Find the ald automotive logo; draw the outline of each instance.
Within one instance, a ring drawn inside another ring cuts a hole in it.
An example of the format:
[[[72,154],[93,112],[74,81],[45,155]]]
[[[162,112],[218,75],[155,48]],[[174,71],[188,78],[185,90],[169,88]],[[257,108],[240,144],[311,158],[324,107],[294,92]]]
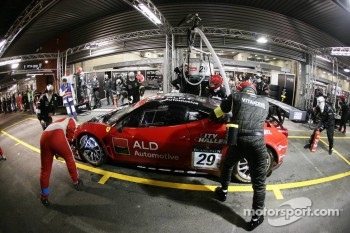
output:
[[[273,226],[284,226],[292,223],[298,220],[303,217],[329,217],[340,216],[342,209],[311,209],[312,202],[309,198],[303,197],[295,198],[285,202],[278,206],[278,209],[267,209],[259,210],[255,211],[250,209],[244,209],[244,215],[247,216],[259,215],[263,215],[268,218],[268,223]]]

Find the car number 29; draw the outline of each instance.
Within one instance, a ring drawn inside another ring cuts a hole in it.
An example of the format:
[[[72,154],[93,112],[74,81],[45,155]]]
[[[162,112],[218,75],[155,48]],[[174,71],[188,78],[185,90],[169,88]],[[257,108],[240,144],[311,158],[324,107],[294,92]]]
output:
[[[201,168],[218,169],[220,164],[221,158],[221,153],[210,152],[206,152],[200,151],[202,152],[193,152],[193,167],[197,168]]]

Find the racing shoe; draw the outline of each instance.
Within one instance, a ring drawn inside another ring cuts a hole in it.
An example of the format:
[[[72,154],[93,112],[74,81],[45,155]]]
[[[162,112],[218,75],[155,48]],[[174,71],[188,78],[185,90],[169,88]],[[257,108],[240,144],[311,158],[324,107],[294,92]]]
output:
[[[78,179],[78,182],[74,184],[74,188],[78,191],[83,191],[84,189],[84,185],[82,180]]]
[[[215,190],[216,195],[218,199],[219,200],[223,202],[226,201],[227,197],[227,190],[225,191],[221,188],[223,187],[217,187]]]
[[[330,147],[328,152],[330,156],[331,154],[332,156],[332,153],[333,149],[331,148]]]
[[[262,224],[262,223],[264,220],[264,215],[260,215],[262,216],[257,217],[259,216],[253,216],[251,220],[248,224],[248,229],[246,230],[251,231],[252,231],[261,224]]]
[[[311,145],[310,143],[307,144],[303,147],[306,149],[310,149]]]
[[[50,204],[51,203],[47,200],[49,199],[45,197],[41,197],[41,203],[46,207],[48,207]]]

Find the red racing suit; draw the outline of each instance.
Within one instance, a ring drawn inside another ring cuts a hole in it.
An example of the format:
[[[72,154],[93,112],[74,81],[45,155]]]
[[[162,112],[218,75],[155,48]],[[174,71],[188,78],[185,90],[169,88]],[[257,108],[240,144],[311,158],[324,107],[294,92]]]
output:
[[[73,137],[76,129],[76,121],[72,118],[68,117],[68,118],[59,119],[47,127],[42,134],[40,141],[41,159],[41,171],[40,176],[41,196],[47,198],[49,194],[49,184],[50,176],[52,168],[53,161],[53,157],[57,155],[65,160],[69,173],[74,184],[78,183],[78,177],[79,177],[76,166],[73,153],[69,143],[72,142]]]

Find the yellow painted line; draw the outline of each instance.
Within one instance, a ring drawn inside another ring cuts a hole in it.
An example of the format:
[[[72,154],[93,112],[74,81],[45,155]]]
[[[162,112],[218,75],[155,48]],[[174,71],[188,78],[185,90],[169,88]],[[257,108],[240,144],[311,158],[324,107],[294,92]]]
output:
[[[101,184],[105,184],[110,177],[111,177],[109,172],[108,174],[107,174],[103,176],[102,177],[99,181],[98,183]]]
[[[310,136],[290,136],[289,134],[288,139],[306,139],[304,138],[309,139],[311,135],[310,133]],[[350,139],[350,136],[341,136],[343,137],[339,136],[334,136],[335,139]],[[319,137],[322,138],[327,139],[327,137],[325,136],[321,136],[323,137]]]
[[[23,145],[28,148],[38,153],[40,153],[40,150],[37,148],[30,145],[31,144],[26,143],[23,141],[9,134],[3,130],[1,132],[5,135],[12,139],[18,143]]]
[[[333,153],[335,153],[349,165],[350,165],[350,161],[348,161],[342,154],[337,151],[333,149]],[[320,139],[320,141],[326,145],[328,148],[329,144],[327,144],[324,140]]]
[[[276,199],[280,200],[285,198],[283,196],[281,192],[281,191],[278,187],[277,185],[268,185],[266,189],[268,190],[272,190],[276,198]]]
[[[17,122],[1,130],[5,130],[14,126],[22,123],[28,120],[39,120],[34,118],[33,118],[29,117],[31,118],[27,118],[23,120]]]
[[[102,175],[102,177],[98,183],[103,184],[111,177],[117,179],[141,184],[150,185],[167,188],[180,189],[186,190],[201,191],[214,191],[217,185],[210,185],[177,183],[162,181],[155,180],[144,178],[126,175],[114,172],[107,171],[99,168],[92,167],[89,165],[77,163],[77,167],[83,170]],[[330,176],[311,180],[295,182],[279,184],[271,184],[266,186],[266,190],[272,191],[277,199],[283,199],[282,190],[287,189],[300,188],[324,183],[332,181],[350,176],[350,171]],[[251,185],[235,185],[227,187],[229,192],[252,192],[253,190]],[[40,150],[22,141],[2,130],[1,132],[12,139],[38,153],[40,153]],[[60,163],[65,161],[60,159]]]

